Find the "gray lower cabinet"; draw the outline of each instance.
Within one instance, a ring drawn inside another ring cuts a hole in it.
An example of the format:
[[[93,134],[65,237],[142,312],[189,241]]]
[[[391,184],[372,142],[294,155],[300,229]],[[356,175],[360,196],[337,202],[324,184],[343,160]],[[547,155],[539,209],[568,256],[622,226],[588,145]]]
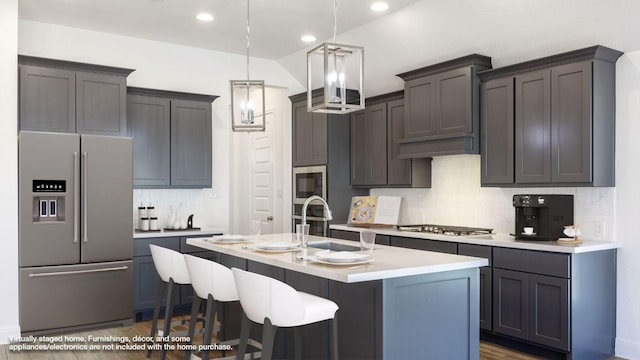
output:
[[[355,241],[359,242],[359,232],[346,231],[331,229],[330,237],[339,239]],[[390,245],[390,238],[388,235],[376,234],[375,244],[386,245]]]
[[[195,256],[201,257],[215,261],[219,258],[217,253],[186,245],[186,237],[159,237],[155,238],[134,239],[134,256],[133,260],[134,272],[134,312],[137,321],[151,318],[155,303],[155,299],[160,279],[155,268],[149,247],[152,244]],[[191,285],[180,285],[180,289],[175,294],[174,303],[177,308],[173,313],[187,313],[192,300],[193,292]],[[164,306],[165,302],[165,298],[163,297],[162,305]],[[166,296],[166,290],[164,296]]]
[[[212,133],[211,104],[215,96],[183,93],[128,87],[128,106],[129,134],[134,140],[134,188],[205,188],[211,186]]]
[[[482,161],[482,186],[538,186],[542,185],[561,186],[615,186],[615,62],[623,53],[601,46],[587,48],[479,73],[482,83],[482,102],[481,121],[483,130]]]
[[[23,56],[19,56],[19,130],[59,132],[119,136],[127,136],[126,118],[126,78],[134,70]]]
[[[434,240],[423,239],[415,238],[410,238],[391,236],[390,239],[390,245],[395,246],[414,249],[421,250],[438,252],[454,254],[458,254],[458,244],[453,242],[440,241]]]
[[[403,138],[405,127],[405,111],[403,91],[368,98],[366,110],[353,113],[351,117],[351,185],[363,187],[381,186],[402,187],[431,187],[431,158],[409,159],[399,159],[399,140]]]

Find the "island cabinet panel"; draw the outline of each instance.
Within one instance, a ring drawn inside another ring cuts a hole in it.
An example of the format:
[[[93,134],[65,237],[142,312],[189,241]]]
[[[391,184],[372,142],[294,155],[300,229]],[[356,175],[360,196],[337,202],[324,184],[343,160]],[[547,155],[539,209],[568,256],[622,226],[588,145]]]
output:
[[[481,127],[481,184],[514,184],[514,79],[510,78],[490,80],[482,84]]]
[[[19,56],[19,129],[24,130],[119,136],[127,136],[126,110],[126,78],[134,70],[26,56]]]
[[[615,63],[621,52],[601,46],[578,50],[501,68],[480,72],[482,83],[482,124],[483,132],[482,171],[482,184],[486,186],[501,186],[505,185],[526,186],[544,184],[554,186],[615,186]],[[511,81],[515,81],[513,109],[508,100],[509,95],[507,84]],[[510,164],[511,148],[515,149],[513,181],[510,181],[512,171],[504,164]],[[509,137],[509,120],[514,123],[515,138]],[[501,155],[500,149],[506,150]]]
[[[416,238],[410,238],[391,236],[390,241],[390,246],[395,246],[414,249],[446,253],[457,254],[458,250],[458,246],[457,243],[451,242],[432,240]]]
[[[128,87],[128,132],[134,141],[134,188],[206,188],[211,186],[212,167],[212,130],[211,103],[218,97],[206,95],[193,94]]]
[[[383,359],[383,332],[382,313],[383,309],[382,280],[350,284],[334,281],[329,281],[329,298],[338,304],[338,335],[339,339],[338,346],[340,359]]]

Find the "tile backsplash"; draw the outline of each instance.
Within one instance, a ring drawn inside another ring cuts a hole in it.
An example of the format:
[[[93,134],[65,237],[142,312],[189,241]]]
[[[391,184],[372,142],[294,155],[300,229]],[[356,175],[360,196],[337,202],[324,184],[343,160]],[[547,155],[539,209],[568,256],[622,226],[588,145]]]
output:
[[[193,222],[194,227],[206,227],[211,225],[211,221],[208,221],[207,217],[211,211],[211,207],[208,203],[210,189],[134,189],[133,196],[133,210],[134,228],[138,229],[138,212],[137,208],[140,206],[154,206],[156,211],[160,228],[168,227],[172,208],[175,213],[176,208],[180,207],[179,214],[179,218],[185,221],[190,214],[194,214]]]
[[[510,233],[514,231],[515,212],[512,203],[513,194],[574,194],[574,220],[581,230],[583,239],[594,240],[613,241],[614,198],[615,188],[556,187],[552,188],[497,188],[480,186],[480,155],[453,155],[434,157],[432,164],[432,189],[371,189],[371,195],[403,196],[400,218],[400,223],[408,224],[432,223],[437,224],[488,227],[499,233]]]

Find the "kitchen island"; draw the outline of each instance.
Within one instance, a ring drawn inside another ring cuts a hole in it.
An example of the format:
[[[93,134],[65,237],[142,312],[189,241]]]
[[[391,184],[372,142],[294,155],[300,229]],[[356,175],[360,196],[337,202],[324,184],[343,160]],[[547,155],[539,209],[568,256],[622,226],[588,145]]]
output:
[[[414,359],[425,358],[478,359],[479,353],[479,267],[488,265],[487,259],[378,245],[371,253],[372,262],[359,265],[327,265],[301,259],[300,252],[284,252],[276,253],[257,251],[251,245],[262,242],[295,242],[295,234],[250,235],[245,243],[228,245],[205,238],[187,238],[187,244],[218,252],[221,263],[268,275],[288,283],[298,290],[329,298],[338,303],[339,349],[341,359]],[[328,327],[322,323],[313,325],[303,331],[303,358],[328,358]],[[228,339],[236,333],[239,322],[238,309],[225,309],[223,316],[224,336]],[[281,332],[276,342],[276,357],[282,357],[293,352],[289,332]],[[354,245],[349,241],[313,236],[309,236],[310,247],[328,241],[337,244]],[[310,256],[321,249],[309,247],[306,254]],[[258,332],[251,335],[256,338],[260,336]]]

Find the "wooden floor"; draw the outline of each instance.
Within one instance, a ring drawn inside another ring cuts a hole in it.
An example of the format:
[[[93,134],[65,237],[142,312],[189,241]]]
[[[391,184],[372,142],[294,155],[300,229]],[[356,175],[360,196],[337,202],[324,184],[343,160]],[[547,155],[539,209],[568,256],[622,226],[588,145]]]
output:
[[[98,350],[72,351],[53,350],[45,351],[15,351],[10,349],[10,345],[0,345],[0,360],[126,360],[142,360],[146,358],[146,351],[122,351],[102,349]],[[544,359],[538,357],[515,351],[489,342],[480,341],[480,360],[527,360]],[[112,329],[96,330],[68,335],[66,336],[78,336],[87,339],[90,334],[95,337],[104,336],[110,336],[127,337],[131,339],[135,336],[148,336],[150,332],[150,321],[136,323],[132,326]],[[167,360],[183,360],[183,351],[167,351]],[[201,344],[202,336],[197,336],[193,339],[195,344]],[[150,359],[159,359],[159,351],[154,351]],[[221,357],[221,353],[214,352],[209,358]],[[113,342],[93,343],[109,346]],[[613,357],[607,360],[625,360],[618,357]],[[67,344],[88,344],[88,342],[80,343],[73,343],[67,342]],[[173,330],[184,330],[185,328],[181,326]],[[227,357],[234,352],[226,352]],[[129,344],[135,344],[132,340]]]

